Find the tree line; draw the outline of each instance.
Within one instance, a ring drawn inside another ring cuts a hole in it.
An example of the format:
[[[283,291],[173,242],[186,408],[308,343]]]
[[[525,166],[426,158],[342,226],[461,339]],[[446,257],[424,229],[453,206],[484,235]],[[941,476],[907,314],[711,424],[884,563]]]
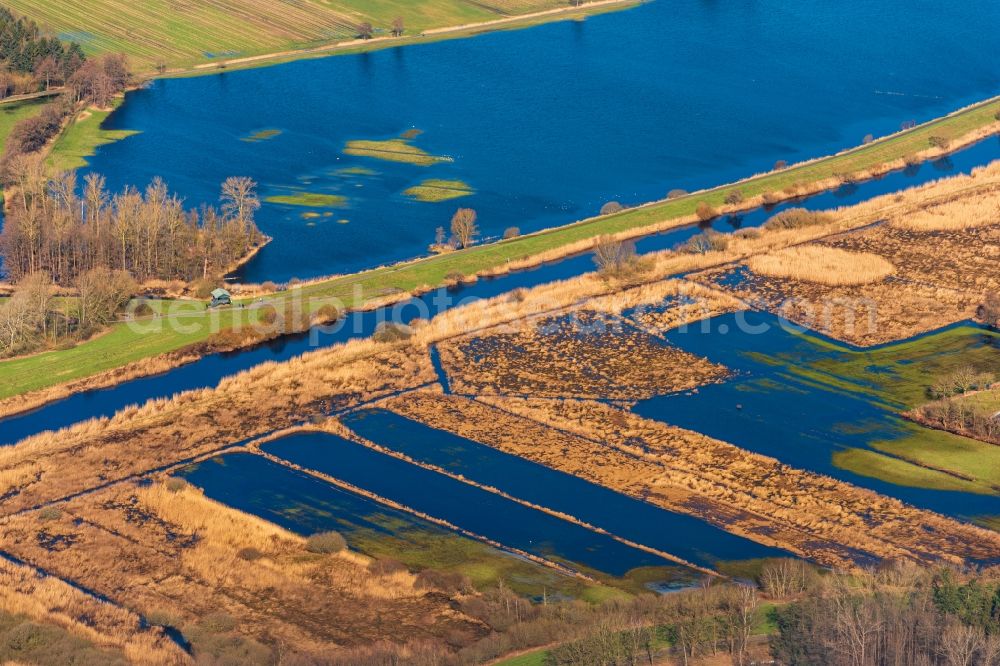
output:
[[[190,281],[223,274],[263,241],[253,217],[260,205],[255,184],[250,178],[229,178],[221,185],[220,208],[205,206],[198,210],[186,211],[180,198],[171,194],[162,179],[156,178],[142,192],[129,186],[119,193],[109,194],[104,177],[89,173],[79,189],[75,172],[68,172],[49,179],[43,175],[40,159],[19,160],[14,176],[17,186],[0,237],[0,258],[8,278],[15,282],[37,273],[47,273],[57,285],[74,286],[81,276],[96,268],[123,271],[141,282],[154,279]]]
[[[0,7],[0,99],[12,94],[25,94],[69,81],[87,60],[79,44],[72,42],[65,43],[54,37],[43,36],[35,21],[17,16],[8,8]]]
[[[0,179],[5,187],[16,184],[17,171],[24,168],[16,162],[42,150],[61,130],[67,119],[82,105],[93,104],[100,107],[108,107],[114,96],[127,89],[133,80],[126,57],[117,53],[86,61],[67,81],[67,92],[45,106],[39,114],[24,119],[15,124],[8,135],[3,154],[0,158]]]
[[[56,288],[48,274],[41,272],[33,273],[21,281],[7,303],[0,307],[0,358],[34,351],[71,339],[84,339],[111,321],[129,301],[137,288],[136,281],[127,273],[102,267],[91,270],[77,278],[75,299],[56,299],[53,294]]]
[[[946,567],[923,567],[912,562],[892,563],[853,573],[824,572],[800,560],[767,560],[740,583],[715,581],[667,595],[644,594],[597,604],[575,601],[533,603],[511,592],[502,582],[497,588],[478,593],[460,575],[427,571],[418,576],[417,586],[461,597],[460,609],[492,629],[486,636],[460,649],[425,640],[405,645],[379,644],[331,654],[331,665],[372,666],[400,663],[428,666],[488,663],[503,655],[547,645],[542,663],[548,666],[635,666],[660,663],[695,664],[706,658],[739,666],[761,663],[796,666],[1000,666],[1000,575],[996,570],[964,571]]]

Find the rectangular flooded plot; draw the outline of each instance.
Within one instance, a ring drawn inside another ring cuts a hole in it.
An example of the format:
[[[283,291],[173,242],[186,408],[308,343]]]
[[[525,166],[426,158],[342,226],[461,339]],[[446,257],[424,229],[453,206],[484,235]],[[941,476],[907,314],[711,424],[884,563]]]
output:
[[[429,568],[458,572],[468,576],[477,585],[494,586],[500,578],[520,593],[536,596],[548,591],[575,596],[585,592],[586,584],[554,570],[500,550],[403,511],[382,504],[257,455],[234,452],[184,469],[180,474],[211,498],[305,536],[334,529],[343,535],[351,549],[372,557],[399,561],[414,571]],[[658,580],[689,580],[690,574],[676,567],[674,572],[663,571]]]
[[[492,486],[519,498],[569,515],[619,536],[671,554],[698,565],[710,567],[719,561],[787,556],[787,552],[759,544],[732,534],[692,517],[670,512],[571,475],[442,430],[436,429],[386,410],[372,409],[351,414],[342,420],[345,425],[364,438],[407,455],[415,460],[437,466],[485,485]]]
[[[575,566],[593,569],[614,576],[622,576],[634,568],[672,565],[670,561],[621,543],[608,537],[497,495],[373,450],[331,434],[312,432],[292,435],[262,446],[262,450],[301,466],[321,472],[510,547]]]

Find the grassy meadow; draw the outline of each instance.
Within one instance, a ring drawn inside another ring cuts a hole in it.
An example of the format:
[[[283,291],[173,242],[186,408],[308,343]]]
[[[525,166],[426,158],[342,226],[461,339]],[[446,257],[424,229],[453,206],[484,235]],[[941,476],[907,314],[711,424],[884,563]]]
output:
[[[312,47],[355,39],[359,23],[369,22],[375,27],[375,37],[388,35],[395,17],[403,18],[407,34],[415,35],[428,29],[477,23],[569,6],[564,0],[430,0],[416,4],[407,0],[302,0],[294,3],[271,0],[216,0],[212,2],[175,3],[170,0],[149,0],[139,3],[126,3],[119,0],[90,0],[85,3],[73,3],[62,0],[10,0],[8,4],[14,11],[27,16],[64,38],[78,41],[87,53],[125,52],[140,70],[151,71],[160,64],[178,68],[185,68],[208,62]]]
[[[15,124],[25,119],[39,114],[49,100],[45,99],[34,99],[18,102],[13,102],[0,105],[0,154],[5,148],[6,140]]]
[[[48,158],[49,165],[56,171],[74,170],[87,166],[87,158],[94,155],[98,147],[121,140],[136,133],[129,130],[102,130],[101,125],[114,109],[100,110],[91,108],[80,113],[66,128],[53,145]],[[115,106],[121,104],[120,99]]]

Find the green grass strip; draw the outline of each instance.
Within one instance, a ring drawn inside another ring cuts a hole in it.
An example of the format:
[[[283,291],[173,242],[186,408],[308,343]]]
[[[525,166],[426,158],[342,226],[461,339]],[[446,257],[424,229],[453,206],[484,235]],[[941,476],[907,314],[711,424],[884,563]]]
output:
[[[347,198],[340,195],[301,192],[288,195],[276,195],[267,197],[265,201],[271,203],[293,206],[298,206],[318,208],[340,208],[345,206],[347,202]]]

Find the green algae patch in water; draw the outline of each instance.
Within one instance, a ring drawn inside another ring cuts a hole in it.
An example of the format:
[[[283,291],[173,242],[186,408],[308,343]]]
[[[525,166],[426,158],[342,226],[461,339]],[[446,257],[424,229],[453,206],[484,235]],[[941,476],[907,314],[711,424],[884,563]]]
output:
[[[386,140],[352,140],[347,142],[344,153],[352,156],[367,157],[387,161],[405,163],[427,167],[446,162],[455,161],[449,157],[432,155],[413,145],[405,137]]]
[[[516,593],[527,596],[556,595],[572,598],[585,598],[595,586],[522,558],[510,555],[481,542],[436,528],[421,528],[385,517],[375,519],[381,529],[351,529],[349,539],[353,548],[372,557],[394,559],[401,562],[409,569],[418,571],[429,569],[459,573],[467,577],[478,590],[494,589],[501,581]]]
[[[1000,532],[1000,516],[982,516],[975,519],[973,522],[994,531]]]
[[[980,482],[962,479],[952,475],[905,461],[895,457],[864,449],[852,448],[833,454],[833,462],[837,467],[865,477],[880,479],[898,485],[916,488],[964,492],[987,495],[993,493],[989,486]]]
[[[358,166],[353,166],[340,169],[334,172],[334,175],[341,176],[374,176],[378,175],[378,172],[370,168]]]
[[[347,206],[347,198],[340,195],[300,192],[293,194],[281,195],[275,195],[267,197],[265,201],[269,203],[316,208],[341,208]]]
[[[404,195],[418,201],[436,203],[472,195],[476,192],[465,182],[458,180],[427,179],[418,185],[409,188],[403,192]]]
[[[877,451],[935,469],[944,470],[970,480],[970,483],[986,488],[990,494],[1000,494],[1000,447],[943,431],[926,428],[914,423],[904,422],[905,436],[892,439],[872,442],[871,447]]]
[[[866,350],[843,348],[825,358],[821,357],[806,365],[795,365],[789,357],[790,371],[802,376],[807,376],[826,384],[836,384],[855,393],[864,393],[873,399],[907,409],[928,402],[927,388],[938,377],[949,374],[964,366],[970,366],[980,370],[1000,373],[999,333],[971,325],[960,324],[943,330],[926,334],[915,339]]]
[[[274,138],[282,134],[282,131],[277,129],[270,128],[259,130],[247,136],[240,138],[240,141],[251,143],[263,142]]]

